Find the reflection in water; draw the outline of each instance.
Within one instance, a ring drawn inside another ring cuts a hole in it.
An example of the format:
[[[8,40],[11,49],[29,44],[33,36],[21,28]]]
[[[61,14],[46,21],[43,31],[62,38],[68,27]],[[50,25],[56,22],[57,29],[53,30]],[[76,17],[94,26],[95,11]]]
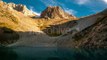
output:
[[[0,48],[0,60],[16,60],[17,58],[17,54],[13,51],[12,50],[12,49],[1,47]]]
[[[1,47],[3,48],[0,48],[0,60],[107,60],[107,50],[106,52],[107,49],[96,49],[98,50],[94,49],[76,49],[62,48],[41,48],[27,47],[19,47],[5,48]]]

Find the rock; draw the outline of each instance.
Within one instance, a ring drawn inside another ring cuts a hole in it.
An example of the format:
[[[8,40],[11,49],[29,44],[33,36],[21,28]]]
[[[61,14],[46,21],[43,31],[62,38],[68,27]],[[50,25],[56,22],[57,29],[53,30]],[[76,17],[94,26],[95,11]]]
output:
[[[53,19],[63,19],[76,18],[75,16],[74,18],[74,16],[67,13],[62,10],[61,7],[57,6],[51,6],[47,7],[41,14],[42,19],[43,18],[50,19],[48,18]]]
[[[77,41],[76,46],[80,47],[78,46],[82,47],[91,48],[96,48],[94,47],[99,48],[106,48],[107,46],[107,17],[105,14],[105,16],[97,20],[95,24],[94,24],[89,27],[88,27],[82,31],[78,33],[74,36],[76,41]]]
[[[22,13],[26,16],[36,16],[33,12],[28,9],[25,5],[19,4],[10,3],[6,3],[2,1],[0,1],[0,5],[2,5],[4,9],[5,7],[6,9],[11,11],[14,12],[14,10]]]
[[[45,29],[42,30],[48,35],[51,36],[58,36],[67,34],[71,32],[71,28],[75,26],[76,24],[77,26],[77,24],[76,20],[72,21],[69,21],[62,24],[54,25],[50,25],[50,27],[48,27]]]
[[[7,4],[6,3],[0,0],[0,6],[5,5],[3,4]]]

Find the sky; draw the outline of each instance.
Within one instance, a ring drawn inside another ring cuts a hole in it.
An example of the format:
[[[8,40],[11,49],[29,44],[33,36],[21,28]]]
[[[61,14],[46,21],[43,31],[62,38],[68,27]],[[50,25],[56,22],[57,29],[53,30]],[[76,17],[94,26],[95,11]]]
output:
[[[45,9],[46,9],[47,6],[60,6],[64,11],[77,17],[81,17],[91,15],[99,12],[107,8],[107,0],[2,0],[8,3],[11,2],[12,2],[16,4],[23,4],[27,6],[28,8],[29,9],[34,12],[38,15],[40,15],[41,12]]]

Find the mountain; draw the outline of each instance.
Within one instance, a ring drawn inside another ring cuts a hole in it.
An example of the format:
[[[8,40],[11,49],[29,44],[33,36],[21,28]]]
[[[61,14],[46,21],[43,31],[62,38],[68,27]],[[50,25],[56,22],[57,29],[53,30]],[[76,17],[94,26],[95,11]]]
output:
[[[37,31],[35,30],[37,29],[38,30],[40,29],[38,28],[37,28],[37,24],[36,24],[34,20],[33,22],[33,19],[31,17],[27,16],[25,16],[29,14],[26,14],[26,15],[22,12],[23,11],[25,11],[25,13],[30,13],[28,12],[31,11],[26,8],[21,8],[25,6],[20,4],[16,5],[13,3],[6,3],[2,1],[0,1],[0,24],[1,22],[0,26],[3,27],[5,27],[10,28],[16,31]],[[33,28],[36,28],[36,29],[31,29]]]
[[[15,41],[19,39],[24,36],[25,35],[23,35],[20,33],[17,32],[24,32],[31,31],[36,32],[41,30],[37,27],[37,25],[33,19],[29,17],[24,15],[23,13],[16,10],[11,9],[13,10],[7,10],[12,8],[7,5],[10,5],[10,3],[8,4],[4,2],[0,1],[0,42],[1,44],[9,44],[5,42],[7,42],[12,43],[11,40],[13,41],[14,40]],[[22,36],[20,37],[18,39],[18,36]],[[4,41],[4,43],[1,43],[3,41]],[[12,5],[14,5],[13,3]]]
[[[107,37],[107,31],[106,33],[107,27],[107,9],[104,10],[104,11],[97,13],[96,14],[84,17],[78,18],[63,11],[60,7],[56,6],[50,6],[48,7],[42,12],[40,17],[35,17],[37,16],[24,5],[20,4],[8,3],[6,3],[2,1],[0,1],[0,45],[9,46],[25,46],[48,47],[75,47],[82,48],[80,47],[87,48],[106,48],[107,46],[106,39],[107,41],[106,35]]]
[[[107,48],[107,9],[102,12],[98,14],[103,15],[103,16],[98,19],[96,20],[98,21],[94,22],[96,23],[88,27],[82,31],[76,34],[74,37],[77,42],[76,41],[76,46],[90,48],[97,48],[95,47],[100,48]]]
[[[54,19],[64,19],[77,18],[75,17],[74,16],[67,13],[62,10],[61,7],[57,6],[52,7],[54,6],[49,6],[41,13],[41,17],[44,18],[49,19],[47,18]]]
[[[20,4],[8,3],[6,3],[2,1],[0,1],[0,4],[2,4],[3,8],[7,8],[6,9],[14,12],[14,10],[15,10],[22,13],[26,16],[35,16],[35,14],[31,11],[24,5]]]
[[[46,27],[48,28],[41,30],[44,31],[47,35],[52,36],[59,36],[65,34],[66,34],[70,31],[72,31],[70,29],[75,26],[77,25],[77,24],[76,20],[71,20],[73,21],[68,21],[61,24],[54,25],[50,25],[50,27]]]
[[[107,48],[107,40],[106,35],[107,37],[107,30],[106,32],[107,28],[107,9],[106,9],[103,11],[98,13],[87,17],[81,18],[76,22],[78,23],[77,26],[74,26],[73,30],[71,30],[72,33],[75,29],[76,31],[76,28],[80,28],[78,32],[77,30],[75,34],[69,33],[64,37],[63,35],[62,37],[63,38],[59,37],[61,39],[57,39],[61,41],[58,41],[59,45],[60,46],[72,47],[81,48],[79,47],[86,48]],[[66,40],[66,41],[63,40],[67,39]],[[83,24],[78,24],[81,23]]]
[[[59,36],[65,33],[66,33],[67,29],[68,30],[76,24],[75,20],[77,20],[79,19],[74,16],[67,13],[62,9],[60,8],[62,7],[56,6],[48,6],[41,14],[41,18],[47,19],[49,23],[49,19],[52,23],[44,29],[41,30],[47,34],[47,35],[52,36]],[[73,21],[75,22],[72,22]]]

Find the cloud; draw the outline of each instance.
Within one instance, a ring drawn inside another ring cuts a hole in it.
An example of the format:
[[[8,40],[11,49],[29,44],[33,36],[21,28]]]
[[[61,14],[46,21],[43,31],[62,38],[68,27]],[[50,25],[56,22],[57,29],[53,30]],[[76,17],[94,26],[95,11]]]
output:
[[[30,11],[35,14],[39,16],[40,16],[40,13],[34,11],[34,7],[32,6],[30,6]]]
[[[65,12],[66,12],[72,15],[76,15],[77,11],[73,10],[74,9],[64,8]]]
[[[87,3],[91,0],[76,0],[77,4],[82,5]]]
[[[58,5],[57,2],[58,1],[52,0],[39,0],[43,3],[44,3],[45,6],[53,6]]]
[[[33,13],[37,15],[38,16],[40,16],[40,13],[36,12],[33,11]]]
[[[107,3],[107,0],[101,0],[106,3]]]

